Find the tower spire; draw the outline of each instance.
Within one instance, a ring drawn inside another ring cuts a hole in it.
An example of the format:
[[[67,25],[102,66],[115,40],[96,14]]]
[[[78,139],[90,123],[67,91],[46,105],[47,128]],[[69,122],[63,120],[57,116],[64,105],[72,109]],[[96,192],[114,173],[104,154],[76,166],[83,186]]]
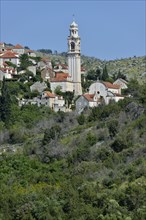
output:
[[[73,20],[75,23],[75,14],[71,15],[73,16]]]

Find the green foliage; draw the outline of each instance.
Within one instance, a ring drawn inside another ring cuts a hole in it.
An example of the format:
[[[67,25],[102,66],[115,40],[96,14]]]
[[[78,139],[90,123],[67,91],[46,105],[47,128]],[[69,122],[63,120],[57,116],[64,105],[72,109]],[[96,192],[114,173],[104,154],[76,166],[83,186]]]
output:
[[[10,108],[11,112],[9,120],[9,128],[6,129],[4,121],[0,122],[0,186],[0,218],[9,220],[22,219],[36,219],[40,220],[44,219],[61,220],[75,219],[110,220],[129,220],[146,219],[146,209],[145,205],[146,191],[146,176],[145,169],[146,165],[145,154],[146,156],[145,145],[146,117],[145,112],[145,88],[139,86],[137,94],[137,99],[132,98],[127,98],[117,103],[110,103],[108,106],[102,105],[96,108],[89,109],[84,117],[88,118],[81,127],[77,121],[75,114],[62,112],[53,113],[50,108],[27,105],[20,108],[16,102],[11,102]],[[18,82],[13,85],[10,82],[4,85],[9,89],[11,100],[13,91],[16,96],[23,96],[29,93],[29,84],[25,84]]]
[[[15,64],[9,61],[5,61],[6,64],[8,64],[8,66],[15,68],[17,67]]]
[[[105,65],[103,69],[102,77],[100,78],[104,81],[107,81],[109,77],[106,65]]]
[[[101,79],[101,72],[99,68],[97,68],[96,72],[95,70],[91,70],[87,73],[86,78],[86,80],[90,80],[95,81],[98,79]]]
[[[61,96],[62,94],[62,90],[61,92],[62,88],[61,86],[57,86],[54,91],[54,93]]]
[[[55,125],[53,126],[49,129],[46,129],[45,133],[44,131],[44,135],[43,142],[42,141],[43,145],[44,145],[48,144],[51,140],[55,140],[56,139],[60,136],[61,128],[59,125]]]
[[[29,60],[29,56],[27,54],[23,54],[21,55],[20,56],[20,65],[19,70],[26,70],[28,66],[33,65],[33,63]]]
[[[83,125],[85,122],[85,117],[83,113],[81,114],[77,117],[77,122],[78,120],[79,125]]]
[[[7,124],[5,125],[8,125],[10,116],[11,114],[11,100],[7,84],[6,83],[5,79],[4,77],[1,91],[0,102],[0,119],[5,123]]]
[[[128,143],[126,139],[123,137],[120,136],[116,138],[111,145],[111,148],[116,152],[120,152],[124,149],[128,147]]]
[[[107,123],[107,126],[109,130],[110,137],[113,138],[116,134],[118,131],[118,121],[114,119],[110,121]]]
[[[52,54],[52,50],[50,49],[40,49],[37,51],[48,54]]]

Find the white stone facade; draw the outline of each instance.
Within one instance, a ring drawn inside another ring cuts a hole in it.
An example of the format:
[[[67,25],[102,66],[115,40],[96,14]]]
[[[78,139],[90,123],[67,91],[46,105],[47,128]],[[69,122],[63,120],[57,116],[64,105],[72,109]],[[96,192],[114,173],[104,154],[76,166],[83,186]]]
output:
[[[80,51],[80,38],[78,34],[78,26],[74,21],[70,26],[70,36],[68,38],[68,65],[69,77],[70,75],[72,82],[73,80],[73,88],[76,96],[82,94],[81,79],[81,68]]]

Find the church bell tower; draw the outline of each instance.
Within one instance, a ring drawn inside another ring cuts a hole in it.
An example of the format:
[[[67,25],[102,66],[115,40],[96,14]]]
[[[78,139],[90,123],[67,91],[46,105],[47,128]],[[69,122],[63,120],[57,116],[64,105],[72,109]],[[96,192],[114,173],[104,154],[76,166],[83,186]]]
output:
[[[82,94],[81,79],[81,68],[80,51],[80,38],[78,34],[78,25],[77,25],[74,20],[70,26],[70,36],[68,38],[68,66],[69,74],[73,83],[73,85],[75,96],[80,95]]]

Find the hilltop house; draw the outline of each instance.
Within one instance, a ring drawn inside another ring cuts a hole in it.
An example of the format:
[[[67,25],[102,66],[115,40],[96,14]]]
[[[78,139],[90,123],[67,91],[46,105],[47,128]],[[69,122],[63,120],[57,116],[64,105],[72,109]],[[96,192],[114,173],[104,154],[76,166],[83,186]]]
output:
[[[20,55],[25,53],[25,51],[24,47],[18,44],[14,46],[12,50],[14,50],[12,51]]]
[[[17,66],[19,65],[19,57],[18,53],[15,53],[9,50],[5,51],[4,52],[0,54],[0,66],[4,65],[2,64],[5,63],[7,61],[9,61]]]

